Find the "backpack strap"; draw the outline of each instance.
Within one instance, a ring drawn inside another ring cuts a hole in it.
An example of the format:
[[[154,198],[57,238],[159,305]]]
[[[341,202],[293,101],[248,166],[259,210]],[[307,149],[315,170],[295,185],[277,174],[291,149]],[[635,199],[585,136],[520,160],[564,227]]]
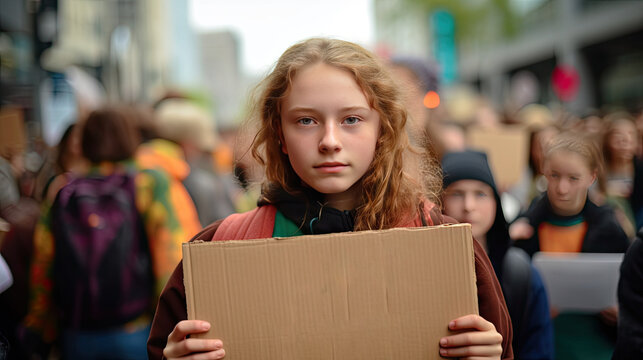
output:
[[[401,222],[395,227],[420,227],[437,225],[443,223],[436,216],[436,207],[434,203],[425,199],[419,203],[417,208],[417,212],[413,218]]]
[[[276,213],[276,207],[271,205],[264,205],[245,213],[237,214],[232,214],[223,220],[212,237],[212,241],[233,240],[259,239],[272,237]]]
[[[419,205],[419,211],[421,226],[430,226],[439,225],[445,223],[444,218],[442,214],[433,202],[426,200]]]
[[[531,285],[531,265],[529,257],[521,248],[510,247],[507,252],[503,260],[502,271],[502,285],[511,319],[514,324],[516,341],[517,340],[522,326],[526,325],[527,310]]]

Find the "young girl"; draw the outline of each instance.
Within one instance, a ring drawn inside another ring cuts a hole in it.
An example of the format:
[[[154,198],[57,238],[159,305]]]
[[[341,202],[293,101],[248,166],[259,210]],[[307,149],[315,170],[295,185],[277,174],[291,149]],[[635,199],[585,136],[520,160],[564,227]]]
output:
[[[625,252],[629,244],[629,240],[617,221],[613,212],[609,207],[595,205],[588,198],[588,192],[601,170],[601,160],[598,148],[591,140],[572,134],[561,134],[551,141],[545,153],[544,173],[548,181],[547,192],[529,208],[525,215],[514,223],[510,229],[511,237],[516,240],[515,245],[523,249],[531,256],[537,251],[556,252],[586,252],[609,253]],[[617,309],[613,307],[602,311],[599,316],[592,314],[562,313],[554,318],[554,326],[556,358],[563,359],[610,358],[615,343],[608,333],[613,332],[617,314]]]
[[[514,222],[510,229],[511,238],[516,240],[516,246],[521,247],[531,256],[537,251],[560,252],[626,252],[629,242],[610,208],[597,206],[587,198],[590,186],[594,183],[602,166],[600,155],[597,148],[589,139],[570,134],[561,134],[551,141],[545,153],[544,173],[548,181],[546,194],[532,204],[523,217]]]
[[[373,55],[357,45],[339,40],[313,39],[292,46],[282,55],[271,74],[267,77],[257,110],[260,120],[259,130],[252,147],[253,154],[265,168],[266,178],[258,208],[248,213],[233,215],[206,228],[195,238],[207,240],[245,239],[377,229],[418,226],[444,222],[442,216],[426,198],[427,194],[420,185],[405,174],[403,158],[409,146],[404,128],[407,115],[400,102],[397,89],[383,67]],[[465,315],[444,325],[459,333],[440,339],[440,355],[448,357],[503,359],[512,359],[510,321],[500,289],[489,261],[480,245],[475,241],[476,269],[480,315]],[[204,358],[219,359],[226,356],[222,340],[191,339],[189,335],[206,331],[212,324],[197,320],[187,320],[182,264],[179,264],[160,298],[148,344],[149,358],[181,358],[198,352]],[[438,169],[433,169],[432,187],[439,183]]]

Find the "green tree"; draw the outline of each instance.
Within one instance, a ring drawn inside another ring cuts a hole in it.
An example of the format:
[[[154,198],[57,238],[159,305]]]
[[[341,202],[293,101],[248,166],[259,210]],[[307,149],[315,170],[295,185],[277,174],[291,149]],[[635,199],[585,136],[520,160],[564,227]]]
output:
[[[480,37],[480,27],[488,26],[492,24],[499,26],[501,38],[510,38],[517,34],[518,30],[518,17],[513,10],[511,6],[511,0],[403,0],[400,4],[403,6],[409,6],[429,14],[440,9],[448,11],[453,15],[456,25],[456,39],[460,40],[468,38]],[[494,19],[500,20],[500,24],[496,24]]]

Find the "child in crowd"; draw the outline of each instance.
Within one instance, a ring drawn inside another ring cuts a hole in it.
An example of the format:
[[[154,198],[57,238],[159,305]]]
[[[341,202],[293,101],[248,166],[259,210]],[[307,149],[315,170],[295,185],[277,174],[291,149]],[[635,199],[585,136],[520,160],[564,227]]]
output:
[[[612,253],[625,252],[629,244],[629,240],[609,208],[597,206],[587,198],[589,189],[602,169],[602,162],[597,147],[589,139],[569,134],[561,134],[551,141],[545,153],[544,173],[548,181],[547,192],[531,205],[524,215],[511,225],[510,232],[511,238],[516,240],[516,246],[521,247],[531,256],[537,251],[558,252],[597,252]]]
[[[444,177],[444,191],[443,199],[444,213],[461,222],[471,224],[473,237],[481,243],[489,256],[504,293],[514,330],[513,349],[517,359],[554,359],[553,333],[547,296],[542,280],[538,272],[530,263],[529,258],[523,250],[511,246],[511,241],[496,185],[485,154],[477,151],[449,152],[442,158],[442,166]]]
[[[629,237],[633,238],[637,229],[643,225],[643,179],[643,160],[636,157],[639,139],[639,135],[634,120],[627,113],[616,113],[606,118],[607,122],[602,146],[606,167],[607,203],[616,211],[619,222]]]
[[[563,133],[554,138],[549,144],[545,152],[544,173],[548,181],[547,192],[531,205],[527,212],[509,227],[511,238],[516,240],[515,245],[523,249],[531,256],[538,251],[553,252],[580,252],[613,253],[625,252],[629,245],[629,240],[617,221],[613,211],[609,207],[595,205],[588,197],[588,191],[602,169],[602,160],[596,144],[587,138],[572,134]],[[591,314],[564,313],[554,319],[556,358],[572,359],[595,358],[603,358],[601,354],[610,354],[613,348],[613,336],[609,334],[613,329],[616,322],[616,307],[603,310],[600,318]]]
[[[265,168],[266,178],[258,208],[248,213],[233,215],[206,228],[195,238],[207,240],[245,239],[419,226],[443,223],[445,219],[429,198],[437,198],[406,174],[404,159],[409,148],[405,125],[407,114],[400,102],[398,91],[386,70],[372,54],[357,45],[339,40],[312,39],[292,46],[282,55],[271,74],[265,79],[261,97],[256,109],[260,121],[258,133],[252,146],[253,155]],[[511,345],[511,325],[499,284],[483,248],[475,241],[475,261],[480,315],[467,315],[449,322],[448,327],[458,333],[440,339],[440,355],[447,357],[470,357],[494,359],[508,359],[513,357]],[[189,335],[206,331],[212,324],[197,320],[187,320],[182,264],[179,264],[160,298],[148,344],[150,359],[166,358],[173,359],[197,353],[203,358],[219,359],[226,356],[222,340],[188,339]],[[439,169],[430,168],[433,185],[439,181]]]
[[[93,112],[81,126],[81,145],[83,154],[91,164],[86,174],[77,176],[58,191],[52,204],[45,203],[34,236],[34,246],[30,274],[30,296],[27,315],[24,320],[24,344],[34,355],[45,358],[49,346],[58,339],[64,359],[95,359],[107,356],[113,359],[146,359],[145,343],[148,336],[155,302],[180,256],[180,242],[173,242],[170,224],[176,223],[175,209],[169,206],[168,179],[155,170],[140,170],[132,160],[140,140],[130,108],[107,107]]]

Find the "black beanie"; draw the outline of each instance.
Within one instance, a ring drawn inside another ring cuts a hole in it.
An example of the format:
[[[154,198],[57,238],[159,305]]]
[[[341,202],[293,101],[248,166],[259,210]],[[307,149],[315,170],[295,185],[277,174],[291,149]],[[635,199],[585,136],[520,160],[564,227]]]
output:
[[[443,188],[447,188],[451,184],[460,180],[477,180],[487,184],[497,193],[497,190],[493,176],[489,166],[486,154],[482,152],[470,150],[459,152],[453,152],[445,154],[442,159],[443,181]]]

